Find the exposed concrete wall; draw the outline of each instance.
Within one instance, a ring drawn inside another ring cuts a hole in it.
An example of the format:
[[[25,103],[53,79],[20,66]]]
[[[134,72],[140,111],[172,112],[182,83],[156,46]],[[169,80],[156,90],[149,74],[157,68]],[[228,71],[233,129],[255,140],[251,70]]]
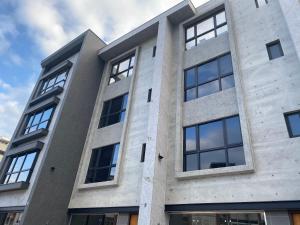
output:
[[[21,224],[27,225],[34,224],[56,225],[61,224],[66,224],[68,220],[67,212],[67,208],[75,178],[83,146],[86,136],[93,108],[101,77],[103,66],[96,56],[97,54],[97,48],[103,47],[103,43],[93,33],[87,33],[77,62],[74,66],[74,71],[73,75],[70,79],[70,85],[65,91],[66,96],[61,103],[61,108],[55,113],[59,114],[52,134],[49,138],[49,145],[45,151],[45,156],[34,187],[23,216]]]

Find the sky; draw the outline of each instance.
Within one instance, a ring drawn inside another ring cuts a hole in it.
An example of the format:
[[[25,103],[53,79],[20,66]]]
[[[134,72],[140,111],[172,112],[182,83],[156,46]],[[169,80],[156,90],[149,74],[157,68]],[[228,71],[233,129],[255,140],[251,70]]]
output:
[[[9,138],[11,137],[41,70],[40,64],[41,60],[61,47],[86,30],[90,29],[96,33],[101,39],[108,43],[123,35],[164,11],[180,2],[180,0],[79,0],[0,0],[0,136]],[[193,4],[197,7],[208,0],[192,0]]]

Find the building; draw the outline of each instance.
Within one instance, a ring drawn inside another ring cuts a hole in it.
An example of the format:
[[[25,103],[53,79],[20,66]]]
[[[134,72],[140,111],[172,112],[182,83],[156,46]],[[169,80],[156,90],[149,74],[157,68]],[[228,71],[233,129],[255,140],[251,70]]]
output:
[[[6,138],[2,137],[0,137],[0,162],[2,159],[6,149],[9,142],[10,141]]]
[[[246,224],[259,225],[299,225],[300,215],[300,95],[299,91],[300,81],[300,2],[296,0],[212,0],[196,9],[190,1],[184,1],[109,44],[104,43],[89,30],[43,61],[41,75],[19,123],[1,165],[0,208],[3,224],[80,225],[238,225]],[[19,159],[26,167],[17,167]]]

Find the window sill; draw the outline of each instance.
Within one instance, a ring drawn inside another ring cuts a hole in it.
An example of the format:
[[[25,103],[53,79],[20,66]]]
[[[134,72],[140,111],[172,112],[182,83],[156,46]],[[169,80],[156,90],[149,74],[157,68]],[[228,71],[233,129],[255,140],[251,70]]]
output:
[[[29,134],[24,135],[17,138],[13,140],[12,145],[15,146],[20,145],[27,142],[33,141],[35,139],[46,136],[48,134],[48,130],[46,129],[42,129],[38,130]]]
[[[197,178],[201,178],[217,176],[221,176],[239,174],[252,173],[254,172],[254,168],[252,166],[242,165],[243,166],[238,166],[226,167],[211,169],[200,170],[190,171],[183,172],[183,171],[175,173],[175,177],[180,180]]]
[[[88,189],[101,188],[117,186],[118,184],[117,180],[115,178],[114,180],[101,182],[84,184],[80,184],[78,187],[79,190],[84,190]]]
[[[16,182],[18,183],[2,184],[0,186],[0,192],[4,192],[16,190],[23,190],[28,188],[29,184],[28,182]]]
[[[62,93],[63,89],[63,88],[59,86],[52,89],[52,90],[44,94],[33,99],[29,104],[31,106],[32,106],[44,101],[45,100],[53,96],[55,96],[61,93]]]

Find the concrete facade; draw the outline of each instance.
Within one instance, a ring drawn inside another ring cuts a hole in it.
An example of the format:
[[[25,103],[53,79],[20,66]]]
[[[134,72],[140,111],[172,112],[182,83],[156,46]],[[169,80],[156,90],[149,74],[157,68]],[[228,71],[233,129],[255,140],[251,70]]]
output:
[[[233,215],[250,218],[259,215],[259,222],[253,223],[259,225],[293,225],[291,217],[300,212],[300,173],[299,169],[300,155],[300,138],[290,138],[284,114],[300,111],[300,51],[299,34],[300,18],[299,14],[300,1],[268,0],[266,4],[256,5],[254,0],[212,0],[196,9],[190,1],[184,1],[109,44],[105,45],[91,32],[87,33],[79,52],[67,57],[73,64],[70,71],[71,76],[63,92],[59,96],[60,102],[51,123],[48,136],[38,139],[45,143],[40,154],[27,189],[0,193],[0,212],[10,206],[25,206],[21,224],[86,225],[90,223],[71,220],[77,216],[82,216],[84,222],[88,216],[105,215],[110,218],[116,216],[115,225],[132,225],[131,216],[138,215],[138,225],[158,225],[197,224],[188,221],[195,217],[201,219],[208,215],[217,217],[222,215],[229,219]],[[213,121],[239,114],[245,163],[241,165],[189,171],[184,171],[184,127]],[[184,101],[184,70],[231,52],[234,80],[234,87],[188,101]],[[205,41],[190,49],[185,50],[185,31],[187,27],[205,19],[222,9],[226,11],[227,32]],[[86,179],[93,150],[116,143],[120,144],[114,177],[105,181],[87,183]],[[98,128],[105,102],[127,93],[128,97],[124,121]],[[113,65],[132,54],[136,55],[132,75],[108,85]],[[266,44],[280,40],[284,55],[274,60],[269,59]],[[186,223],[169,219],[171,215],[187,217]],[[141,163],[142,145],[146,143],[145,160]],[[46,60],[44,64],[57,64],[58,59]],[[151,100],[147,101],[149,88],[152,90]],[[42,192],[52,196],[41,196]],[[154,46],[157,50],[153,56]]]

